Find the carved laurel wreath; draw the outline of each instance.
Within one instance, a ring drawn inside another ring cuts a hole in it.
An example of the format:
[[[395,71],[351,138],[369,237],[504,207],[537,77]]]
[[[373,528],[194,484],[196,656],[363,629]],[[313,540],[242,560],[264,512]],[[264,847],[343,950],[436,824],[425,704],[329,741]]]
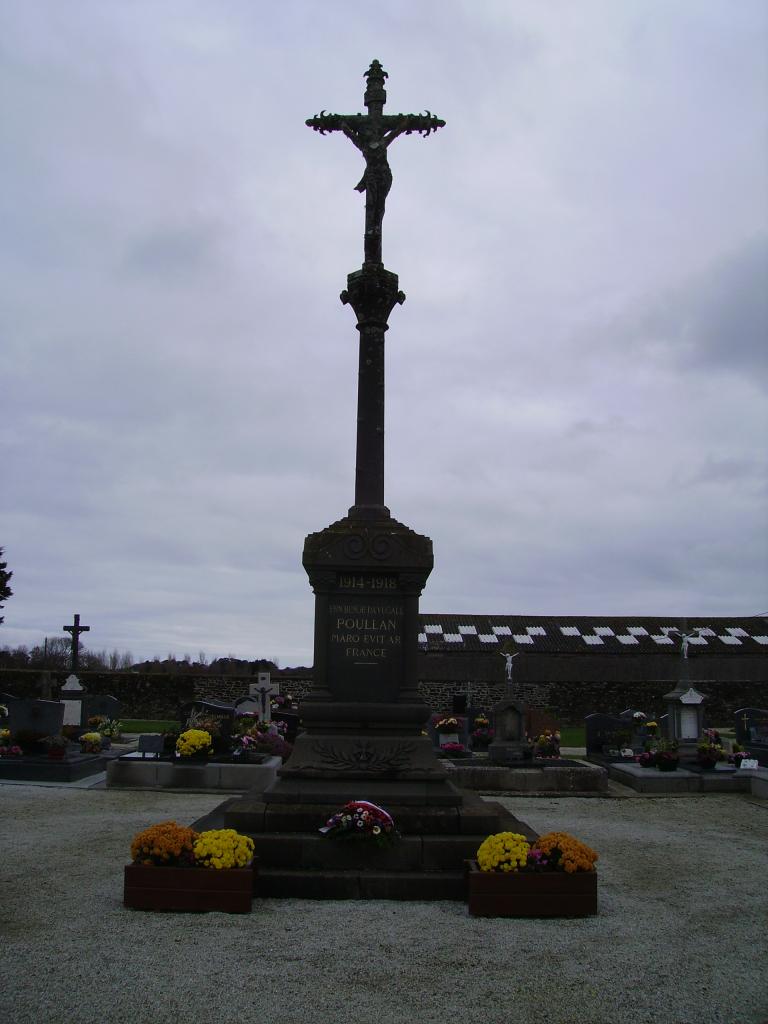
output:
[[[378,772],[400,771],[407,767],[416,749],[413,743],[399,743],[386,747],[380,748],[367,741],[359,741],[353,746],[345,745],[339,746],[321,742],[312,743],[312,751],[323,766],[340,771],[357,771],[362,770]],[[300,768],[317,767],[317,764],[296,766]]]

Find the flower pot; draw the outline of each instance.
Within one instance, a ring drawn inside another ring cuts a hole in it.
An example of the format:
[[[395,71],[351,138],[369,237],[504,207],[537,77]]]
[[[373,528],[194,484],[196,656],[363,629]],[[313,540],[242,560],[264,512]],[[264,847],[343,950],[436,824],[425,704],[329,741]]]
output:
[[[597,872],[591,872],[508,872],[481,872],[476,861],[467,861],[467,889],[469,913],[474,916],[503,917],[578,917],[597,914]]]
[[[227,869],[164,867],[130,864],[124,868],[124,905],[133,909],[181,911],[220,911],[234,913],[250,913],[257,872],[255,864],[249,867]]]
[[[659,771],[664,771],[668,772],[677,770],[679,763],[678,759],[674,761],[659,761],[656,766]]]
[[[63,760],[65,753],[65,748],[61,747],[50,747],[48,750],[48,758],[52,760]]]

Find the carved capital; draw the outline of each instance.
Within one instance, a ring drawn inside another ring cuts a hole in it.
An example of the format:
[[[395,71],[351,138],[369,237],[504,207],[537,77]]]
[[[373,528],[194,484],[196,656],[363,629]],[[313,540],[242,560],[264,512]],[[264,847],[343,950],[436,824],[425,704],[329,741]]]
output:
[[[423,585],[433,566],[432,542],[429,538],[415,532],[392,518],[379,520],[357,519],[346,517],[320,532],[308,535],[305,540],[303,563],[313,582],[323,570],[350,569],[358,571],[364,567],[407,572],[414,587]]]
[[[342,303],[351,305],[357,317],[358,328],[375,327],[386,330],[389,315],[396,304],[402,304],[405,300],[405,294],[398,289],[398,276],[384,268],[383,264],[366,262],[361,269],[348,275],[347,288],[340,296]]]

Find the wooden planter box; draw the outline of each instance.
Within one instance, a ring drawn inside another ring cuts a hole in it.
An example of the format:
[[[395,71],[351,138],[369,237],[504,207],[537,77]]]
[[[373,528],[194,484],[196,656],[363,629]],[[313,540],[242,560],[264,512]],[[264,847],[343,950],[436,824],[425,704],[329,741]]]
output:
[[[257,871],[255,864],[249,868],[226,869],[164,867],[130,864],[124,868],[124,905],[134,909],[180,911],[219,911],[235,913],[249,913],[251,909]]]
[[[508,873],[481,872],[475,860],[467,862],[467,888],[469,913],[475,916],[536,917],[579,917],[597,914],[597,872]]]

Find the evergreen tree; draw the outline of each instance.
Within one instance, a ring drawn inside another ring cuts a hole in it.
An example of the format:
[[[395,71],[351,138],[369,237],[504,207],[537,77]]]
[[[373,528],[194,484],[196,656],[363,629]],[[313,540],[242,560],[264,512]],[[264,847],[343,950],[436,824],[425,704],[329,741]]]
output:
[[[7,563],[0,560],[0,608],[2,608],[3,604],[13,593],[9,585],[9,581],[14,573],[7,571]],[[0,615],[0,623],[4,622],[4,617]],[[4,550],[0,547],[0,559]]]

